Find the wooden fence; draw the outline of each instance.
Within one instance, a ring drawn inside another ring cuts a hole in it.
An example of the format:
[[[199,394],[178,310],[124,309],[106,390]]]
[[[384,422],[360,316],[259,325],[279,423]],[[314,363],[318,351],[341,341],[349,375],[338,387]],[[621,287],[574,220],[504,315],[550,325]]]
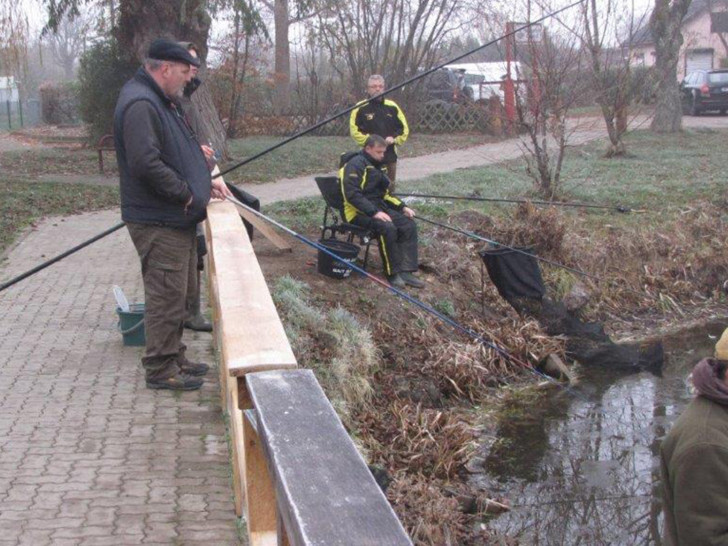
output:
[[[246,517],[250,546],[267,545],[363,545],[390,546],[411,545],[410,540],[311,371],[299,368],[285,333],[246,231],[234,204],[214,201],[209,205],[206,226],[209,262],[209,286],[216,344],[219,356],[221,393],[224,407],[229,416],[236,514]]]

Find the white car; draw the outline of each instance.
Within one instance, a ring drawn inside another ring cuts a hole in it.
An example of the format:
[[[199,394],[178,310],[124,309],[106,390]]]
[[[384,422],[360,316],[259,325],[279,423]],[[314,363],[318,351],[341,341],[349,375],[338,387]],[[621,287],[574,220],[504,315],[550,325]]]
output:
[[[464,71],[465,83],[472,91],[472,98],[475,100],[487,100],[492,96],[496,96],[503,100],[504,95],[502,83],[506,76],[507,72],[507,62],[485,62],[483,63],[467,63],[447,65],[447,68],[459,71]],[[519,78],[520,62],[511,62],[511,78],[515,80]]]

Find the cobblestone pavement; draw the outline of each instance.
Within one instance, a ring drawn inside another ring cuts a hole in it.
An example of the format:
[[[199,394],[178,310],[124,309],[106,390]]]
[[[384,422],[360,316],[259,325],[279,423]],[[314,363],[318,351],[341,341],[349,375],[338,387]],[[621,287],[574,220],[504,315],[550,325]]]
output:
[[[143,301],[139,262],[125,228],[0,294],[0,545],[70,545],[183,544],[240,545],[235,517],[228,455],[216,369],[212,369],[202,390],[183,394],[146,389],[139,359],[143,348],[123,346],[118,327],[111,285],[120,284],[131,301]],[[44,221],[12,250],[0,271],[0,279],[7,279],[119,222],[118,210]],[[184,334],[192,356],[213,363],[210,334]]]

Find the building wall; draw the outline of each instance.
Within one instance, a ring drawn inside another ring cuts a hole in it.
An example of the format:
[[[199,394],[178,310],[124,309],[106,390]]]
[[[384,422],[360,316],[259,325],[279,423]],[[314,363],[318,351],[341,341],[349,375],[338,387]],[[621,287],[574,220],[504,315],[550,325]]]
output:
[[[685,77],[685,51],[696,49],[713,49],[713,68],[719,68],[721,59],[728,57],[728,53],[717,34],[711,34],[711,21],[709,12],[705,11],[694,17],[683,26],[683,45],[680,52],[680,59],[678,65],[678,82]],[[634,47],[631,59],[631,65],[650,67],[655,64],[655,49],[653,45]],[[721,9],[728,7],[726,2]]]

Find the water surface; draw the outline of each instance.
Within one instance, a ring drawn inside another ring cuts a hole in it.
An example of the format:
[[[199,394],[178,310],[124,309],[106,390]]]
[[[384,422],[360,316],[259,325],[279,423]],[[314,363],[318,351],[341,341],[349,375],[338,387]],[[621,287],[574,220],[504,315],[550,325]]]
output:
[[[485,460],[486,473],[473,479],[486,490],[509,499],[513,510],[490,521],[490,527],[530,545],[660,545],[661,522],[659,496],[659,444],[691,398],[686,379],[694,364],[702,357],[712,355],[716,338],[726,325],[722,322],[685,332],[664,341],[667,356],[662,378],[646,373],[628,375],[583,367],[579,385],[571,392],[563,391],[505,410]]]

